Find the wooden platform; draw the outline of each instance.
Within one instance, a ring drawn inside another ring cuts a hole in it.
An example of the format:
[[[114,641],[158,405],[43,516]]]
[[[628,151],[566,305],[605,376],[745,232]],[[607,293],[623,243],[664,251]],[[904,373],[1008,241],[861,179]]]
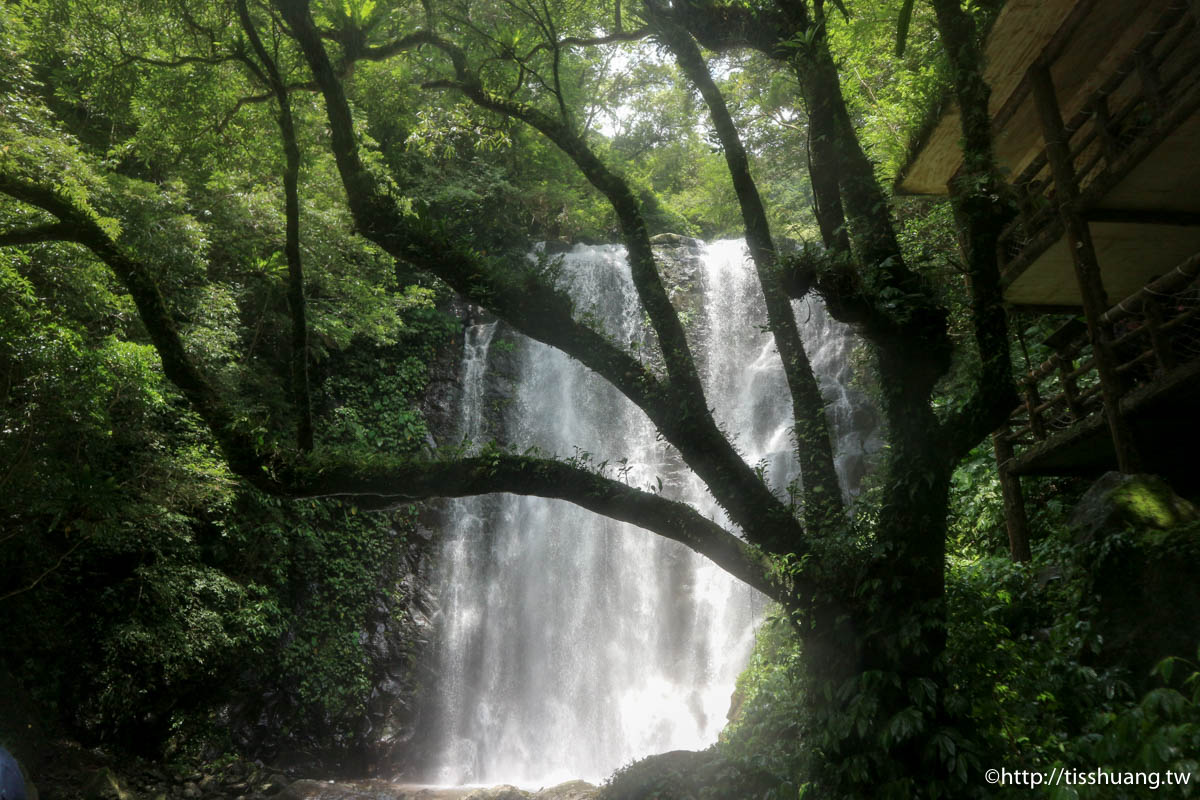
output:
[[[1162,475],[1182,486],[1200,484],[1200,470],[1195,467],[1197,449],[1200,445],[1200,426],[1179,424],[1180,420],[1194,420],[1200,407],[1200,359],[1195,359],[1160,379],[1134,390],[1122,399],[1121,408],[1133,429],[1135,440],[1147,471]],[[1074,475],[1095,476],[1117,467],[1105,417],[1101,414],[1093,414],[1072,427],[1054,434],[1020,452],[1010,464],[1010,470],[1016,475]]]

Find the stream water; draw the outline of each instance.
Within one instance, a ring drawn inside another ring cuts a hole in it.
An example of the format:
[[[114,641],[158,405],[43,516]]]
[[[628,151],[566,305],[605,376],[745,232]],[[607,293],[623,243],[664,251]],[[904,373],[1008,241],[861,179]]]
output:
[[[553,499],[502,495],[456,500],[449,509],[441,556],[438,679],[430,708],[437,743],[429,779],[441,785],[509,783],[537,787],[577,777],[597,782],[625,763],[652,753],[709,746],[725,724],[735,679],[747,660],[764,599],[681,545]],[[718,521],[725,519],[701,483],[656,436],[650,421],[615,389],[560,352],[514,333],[495,322],[480,322],[466,329],[460,432],[473,445],[495,439],[608,466],[609,475],[690,503]],[[761,332],[763,302],[741,240],[672,248],[663,256],[675,303],[683,311],[716,419],[751,465],[760,465],[781,495],[796,474],[789,427],[789,405],[778,355],[769,336]],[[850,336],[817,302],[805,300],[795,307],[835,425],[843,485],[852,492],[861,477],[867,453],[876,448],[872,415],[849,388]],[[586,313],[617,342],[646,345],[643,322],[621,246],[577,247],[565,256],[562,275],[581,313]]]

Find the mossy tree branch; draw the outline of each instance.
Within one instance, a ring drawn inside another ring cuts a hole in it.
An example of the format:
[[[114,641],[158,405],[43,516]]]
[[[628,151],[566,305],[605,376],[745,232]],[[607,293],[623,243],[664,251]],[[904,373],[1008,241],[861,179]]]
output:
[[[219,391],[191,359],[148,268],[129,253],[103,228],[93,211],[59,195],[55,190],[0,172],[0,192],[56,216],[54,240],[80,243],[111,268],[133,299],[167,375],[211,430],[231,470],[263,492],[284,498],[347,497],[366,508],[384,508],[421,499],[507,492],[561,499],[621,521],[628,522],[688,546],[739,579],[782,602],[787,596],[784,585],[776,581],[769,562],[756,549],[686,505],[634,487],[581,466],[546,458],[487,452],[475,457],[449,460],[397,460],[379,464],[348,463],[315,453],[297,461],[260,446],[245,431]],[[29,244],[28,237],[0,235],[0,243]]]
[[[367,170],[359,155],[348,101],[306,4],[301,0],[276,0],[276,4],[303,52],[326,101],[333,151],[359,232],[397,258],[437,275],[467,298],[486,307],[529,336],[566,352],[615,386],[646,413],[661,434],[704,481],[730,518],[745,531],[748,540],[769,549],[787,541],[789,552],[806,553],[804,530],[785,503],[775,496],[744,461],[712,420],[679,320],[662,287],[638,206],[624,181],[606,168],[577,135],[551,116],[520,107],[520,113],[569,154],[594,183],[625,209],[617,212],[630,227],[626,241],[644,307],[649,305],[668,365],[669,379],[661,382],[636,359],[572,317],[569,298],[525,269],[519,272],[496,259],[482,257],[438,235],[427,224],[406,215],[388,189],[386,181]],[[455,63],[456,87],[479,98],[481,104],[503,113],[519,111],[474,82],[462,50],[440,39],[438,45]]]
[[[1007,319],[1001,290],[998,257],[998,237],[1013,214],[1008,188],[997,169],[994,158],[989,107],[990,90],[983,77],[983,58],[974,21],[957,0],[931,0],[945,49],[953,70],[955,94],[960,110],[964,164],[952,188],[951,196],[970,282],[973,332],[981,364],[973,393],[961,410],[943,420],[946,457],[956,464],[980,440],[998,427],[1019,401],[1012,372]]]
[[[558,460],[487,451],[479,456],[448,461],[401,462],[381,465],[325,465],[307,474],[300,472],[288,488],[295,497],[344,496],[367,508],[381,508],[433,497],[459,497],[501,492],[566,500],[590,511],[649,530],[686,546],[709,559],[734,576],[776,600],[785,600],[783,589],[772,578],[769,563],[758,551],[684,503],[669,500],[654,492],[638,489],[590,470]]]

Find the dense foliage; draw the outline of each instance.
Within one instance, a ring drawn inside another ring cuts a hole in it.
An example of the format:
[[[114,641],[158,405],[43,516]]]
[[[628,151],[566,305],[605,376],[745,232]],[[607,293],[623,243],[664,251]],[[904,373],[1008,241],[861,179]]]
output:
[[[952,690],[947,702],[964,724],[939,730],[930,740],[966,775],[981,775],[990,767],[1045,772],[1055,769],[1165,775],[1168,771],[1195,776],[1198,765],[1194,755],[1200,728],[1200,651],[1191,658],[1172,656],[1151,665],[1145,661],[1157,633],[1146,630],[1123,650],[1109,641],[1131,633],[1109,617],[1114,599],[1156,621],[1179,620],[1176,609],[1162,608],[1162,596],[1132,597],[1126,592],[1132,564],[1193,559],[1197,546],[1197,523],[1132,519],[1091,540],[1059,514],[1042,518],[1048,535],[1036,545],[1033,563],[1014,563],[1002,554],[955,558],[948,573],[949,639],[946,656]],[[802,788],[814,751],[837,746],[841,737],[809,728],[805,736],[797,722],[804,719],[802,696],[815,688],[806,680],[799,654],[802,645],[785,613],[778,612],[763,623],[751,662],[739,681],[732,721],[722,736],[720,751],[737,768],[769,771],[778,781],[769,797],[793,797]],[[921,718],[913,714],[879,718],[865,691],[833,724],[863,725],[885,740],[909,737]],[[1047,796],[1058,798],[1132,798],[1145,796],[1146,787],[1083,785],[1054,787]],[[959,797],[1028,797],[1029,785],[991,786],[978,781]],[[1164,796],[1195,796],[1196,788],[1163,787]],[[883,773],[881,765],[841,764],[843,771],[864,768],[873,776]],[[914,692],[914,707],[921,706],[923,689]],[[889,787],[881,785],[879,796],[888,796]],[[884,673],[873,680],[894,680]]]
[[[20,693],[37,717],[88,741],[107,742],[148,754],[240,748],[263,756],[305,750],[339,760],[361,756],[367,702],[379,677],[364,650],[364,631],[377,621],[411,637],[410,602],[399,582],[409,567],[414,510],[371,516],[335,499],[288,505],[248,488],[229,470],[209,431],[168,379],[130,300],[109,271],[74,245],[48,243],[0,250],[1,497],[0,598],[6,621],[0,663],[7,692]],[[130,109],[162,111],[155,96],[174,97],[176,72],[108,61],[95,42],[118,25],[102,6],[39,15],[7,6],[0,13],[0,54],[5,81],[4,160],[29,159],[110,198],[122,211],[129,242],[154,262],[195,355],[239,398],[239,413],[254,436],[271,437],[286,410],[283,215],[272,173],[274,133],[265,114],[240,117],[242,148],[210,130],[193,137],[204,103],[173,118],[130,120]],[[351,235],[320,164],[312,164],[304,214],[306,257],[323,267],[310,273],[311,349],[320,437],[329,446],[415,454],[427,445],[428,431],[419,407],[434,354],[453,336],[457,324],[434,308],[436,290],[417,276],[404,275]],[[16,713],[3,723],[16,751],[29,758],[38,744],[20,741],[25,716]],[[188,89],[220,103],[221,76],[192,74]],[[0,209],[6,224],[29,216],[8,201]],[[86,153],[109,161],[103,174],[82,164]],[[60,14],[76,14],[65,41]]]

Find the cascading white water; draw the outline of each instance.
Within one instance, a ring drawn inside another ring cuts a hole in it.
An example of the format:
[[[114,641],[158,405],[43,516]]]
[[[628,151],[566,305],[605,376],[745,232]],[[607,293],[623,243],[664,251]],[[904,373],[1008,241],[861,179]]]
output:
[[[574,778],[599,780],[626,762],[657,752],[711,745],[724,725],[734,682],[747,657],[764,603],[760,596],[681,545],[560,501],[504,495],[452,503],[441,557],[439,675],[432,712],[438,738],[432,781],[443,784],[498,783],[539,786]],[[461,432],[472,443],[494,436],[561,456],[608,462],[609,475],[688,502],[720,522],[725,519],[701,482],[657,438],[647,417],[609,385],[557,350],[499,329],[495,322],[470,326],[466,335]],[[750,465],[764,464],[773,488],[782,493],[795,474],[787,396],[779,359],[769,336],[758,329],[764,319],[763,301],[740,240],[678,248],[671,254],[677,296],[692,296],[690,334],[702,368],[709,406]],[[562,275],[578,305],[618,343],[643,342],[642,321],[622,247],[579,247],[566,256]],[[848,338],[816,303],[796,308],[828,398],[844,396],[846,376],[832,368],[845,359]],[[855,455],[865,448],[839,427],[840,466],[847,481],[856,483]],[[484,374],[499,361],[507,362],[507,377]]]

